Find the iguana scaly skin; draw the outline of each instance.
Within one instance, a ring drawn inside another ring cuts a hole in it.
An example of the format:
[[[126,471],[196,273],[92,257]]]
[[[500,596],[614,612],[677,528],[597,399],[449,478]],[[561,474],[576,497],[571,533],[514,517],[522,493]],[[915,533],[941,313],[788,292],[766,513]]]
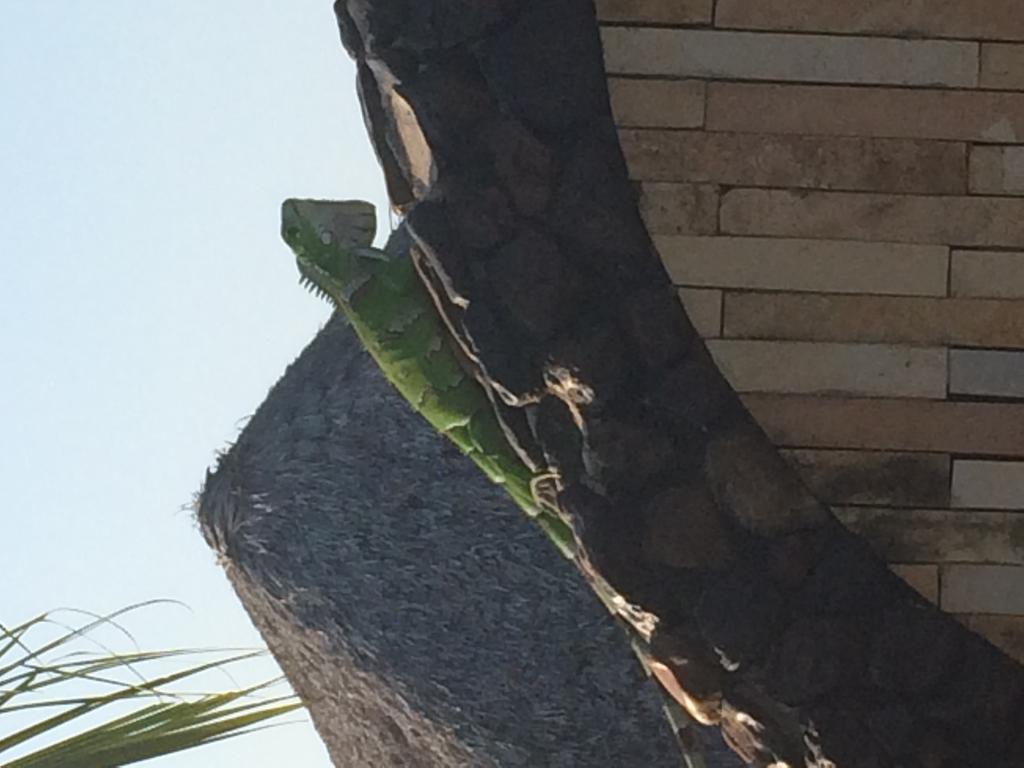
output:
[[[282,236],[295,255],[304,284],[331,301],[342,312],[387,379],[430,424],[457,445],[535,521],[569,558],[576,551],[573,536],[567,525],[535,498],[534,486],[545,475],[533,473],[512,449],[483,388],[463,364],[463,359],[410,259],[391,255],[370,246],[377,227],[373,204],[361,201],[289,200],[282,205]]]

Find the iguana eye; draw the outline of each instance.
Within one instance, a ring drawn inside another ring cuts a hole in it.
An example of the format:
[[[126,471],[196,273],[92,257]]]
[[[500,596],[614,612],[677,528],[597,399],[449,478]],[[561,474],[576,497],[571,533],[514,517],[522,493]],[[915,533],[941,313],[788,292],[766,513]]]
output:
[[[321,232],[320,239],[323,245],[330,245],[333,241],[333,233],[329,230],[325,230]]]

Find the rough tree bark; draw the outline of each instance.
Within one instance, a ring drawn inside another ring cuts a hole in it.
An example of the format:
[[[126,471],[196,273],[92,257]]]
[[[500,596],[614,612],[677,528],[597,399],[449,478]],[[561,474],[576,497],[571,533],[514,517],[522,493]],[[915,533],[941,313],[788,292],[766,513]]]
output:
[[[606,581],[626,600],[622,613],[649,642],[664,681],[703,722],[718,724],[739,754],[752,763],[821,766],[1016,766],[1024,764],[1024,669],[930,605],[893,575],[861,540],[847,532],[787,467],[719,373],[676,299],[638,214],[609,109],[596,18],[591,0],[337,0],[343,43],[358,63],[363,109],[393,197],[415,238],[419,265],[466,350],[505,405],[503,414],[526,456],[557,469],[562,479],[558,502],[585,547],[580,567],[593,583]]]
[[[621,630],[615,626],[572,567],[494,484],[415,414],[384,379],[348,327],[336,316],[289,369],[209,477],[196,507],[205,539],[216,549],[237,594],[310,713],[335,765],[483,768],[618,766],[680,767],[679,752],[652,684],[643,675]],[[719,740],[704,734],[709,768],[736,768],[739,764]]]

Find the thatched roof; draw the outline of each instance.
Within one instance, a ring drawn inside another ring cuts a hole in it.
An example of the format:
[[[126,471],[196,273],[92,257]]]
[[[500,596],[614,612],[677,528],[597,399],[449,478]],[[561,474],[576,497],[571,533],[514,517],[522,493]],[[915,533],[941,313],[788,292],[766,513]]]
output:
[[[679,752],[660,710],[660,699],[629,651],[625,635],[613,624],[572,567],[472,465],[414,416],[382,379],[346,326],[333,319],[285,374],[206,483],[198,508],[205,538],[221,553],[228,578],[294,687],[307,704],[336,766],[680,766]],[[715,765],[737,764],[725,754]]]

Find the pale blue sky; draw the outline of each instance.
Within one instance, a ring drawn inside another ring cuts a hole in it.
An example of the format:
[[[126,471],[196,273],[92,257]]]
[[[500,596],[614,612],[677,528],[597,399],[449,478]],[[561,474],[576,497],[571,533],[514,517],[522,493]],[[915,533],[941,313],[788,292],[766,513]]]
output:
[[[329,0],[0,0],[0,360],[0,473],[4,584],[0,621],[15,622],[46,608],[68,605],[103,612],[156,596],[180,599],[193,609],[157,608],[128,621],[142,646],[253,646],[259,639],[186,511],[207,467],[326,318],[329,310],[298,287],[292,260],[278,236],[278,205],[286,196],[359,197],[384,205],[382,180],[364,132],[354,92],[354,69],[340,45]],[[320,767],[330,765],[310,726],[302,724],[153,762],[154,766]]]

